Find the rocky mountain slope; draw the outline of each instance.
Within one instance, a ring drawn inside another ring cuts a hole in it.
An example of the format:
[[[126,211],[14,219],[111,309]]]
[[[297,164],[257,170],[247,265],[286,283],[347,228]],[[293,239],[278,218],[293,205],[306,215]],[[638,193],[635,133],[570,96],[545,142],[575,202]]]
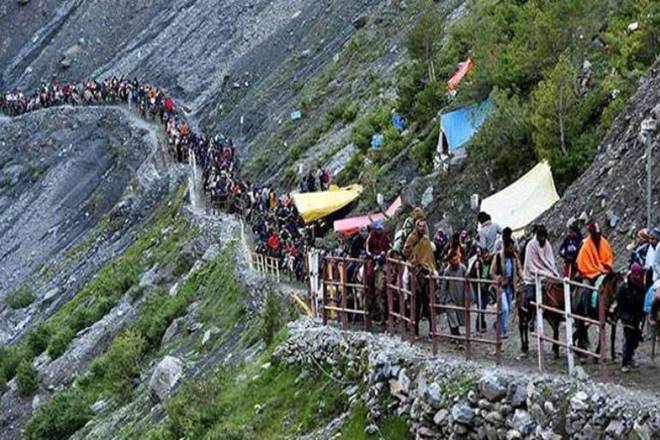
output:
[[[163,152],[161,128],[120,107],[61,107],[0,121],[0,438],[56,439],[159,438],[390,438],[459,436],[516,438],[535,435],[550,439],[584,430],[620,438],[657,432],[658,417],[642,407],[656,397],[631,395],[631,405],[604,405],[600,394],[617,392],[572,380],[533,378],[527,384],[507,376],[482,385],[470,369],[452,362],[436,364],[423,352],[385,337],[338,335],[303,321],[283,331],[283,322],[297,313],[288,310],[290,287],[255,276],[246,260],[243,226],[235,216],[209,215],[188,208],[184,180],[188,167],[171,163]],[[0,3],[0,89],[19,87],[31,90],[54,75],[64,81],[116,75],[135,76],[168,90],[194,126],[212,135],[219,131],[238,139],[246,180],[267,180],[286,189],[295,186],[298,173],[329,164],[334,172],[351,165],[367,183],[372,170],[358,159],[355,133],[371,138],[378,118],[387,126],[401,86],[396,75],[407,60],[407,33],[417,21],[416,2],[400,0],[175,0],[171,1],[31,0]],[[637,136],[639,124],[658,103],[657,61],[603,142],[591,168],[567,190],[561,202],[541,219],[558,233],[571,215],[593,210],[620,251],[643,218],[643,154]],[[395,155],[378,157],[379,189],[388,198],[403,189],[407,203],[419,204],[424,198],[431,221],[472,226],[474,214],[468,207],[470,193],[486,194],[499,189],[478,161],[470,161],[446,174],[421,175],[416,148],[434,146],[438,131],[432,123],[396,134]],[[442,30],[467,13],[465,1],[430,2]],[[559,398],[533,387],[545,383],[560,384]],[[440,68],[444,74],[454,69],[454,59]],[[374,205],[369,195],[359,209]],[[583,391],[601,393],[589,401]],[[617,418],[622,409],[636,417]]]
[[[68,301],[106,261],[121,253],[130,242],[136,230],[170,190],[170,185],[176,181],[176,169],[165,164],[152,125],[144,123],[123,108],[59,108],[39,111],[17,118],[0,120],[3,137],[0,143],[0,253],[2,260],[0,283],[3,298],[28,285],[33,302],[17,310],[5,305],[1,306],[0,342],[6,343]]]

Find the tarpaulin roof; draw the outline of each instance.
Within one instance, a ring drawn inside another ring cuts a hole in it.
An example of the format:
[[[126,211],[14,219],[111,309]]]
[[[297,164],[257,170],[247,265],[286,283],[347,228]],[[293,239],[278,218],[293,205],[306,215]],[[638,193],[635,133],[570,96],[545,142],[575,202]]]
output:
[[[363,187],[356,184],[341,188],[334,186],[328,191],[321,192],[301,193],[297,193],[292,195],[295,204],[301,216],[306,223],[310,223],[327,216],[339,210],[354,201],[363,192]]]
[[[361,227],[364,227],[379,219],[385,220],[387,218],[393,217],[403,204],[401,197],[398,197],[384,213],[376,213],[355,217],[340,220],[336,220],[333,225],[335,231],[345,236],[350,236],[358,232]]]
[[[458,64],[458,68],[447,84],[447,89],[450,91],[454,90],[466,75],[473,70],[474,64],[471,58],[468,58],[467,60]]]
[[[478,130],[495,107],[491,100],[486,100],[480,103],[447,113],[441,115],[441,129],[447,140],[449,153],[462,148]]]
[[[559,198],[555,186],[550,166],[545,161],[538,164],[531,170],[515,182],[501,191],[483,200],[481,204],[481,210],[490,214],[494,222],[503,227],[509,226],[513,231],[521,231],[555,203]]]

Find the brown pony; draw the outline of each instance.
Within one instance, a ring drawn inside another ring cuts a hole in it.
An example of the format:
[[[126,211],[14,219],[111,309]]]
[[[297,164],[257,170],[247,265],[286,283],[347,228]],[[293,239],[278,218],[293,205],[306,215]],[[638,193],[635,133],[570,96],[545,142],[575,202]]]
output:
[[[529,323],[533,321],[536,315],[536,309],[525,303],[522,293],[518,299],[519,330],[521,341],[521,351],[527,355],[529,348]],[[548,281],[544,286],[543,304],[558,310],[565,311],[565,305],[563,287],[561,283]],[[605,309],[607,314],[614,300],[619,283],[624,279],[620,273],[614,272],[607,275],[601,286],[599,297],[605,298]],[[580,347],[585,348],[589,346],[587,327],[584,322],[575,319],[576,329],[573,335],[573,343]],[[564,318],[564,314],[545,310],[542,317],[548,322],[553,332],[553,339],[559,340],[559,327]],[[572,313],[598,320],[598,307],[595,311],[583,306],[584,301],[572,304]],[[553,350],[555,358],[559,358],[559,344],[553,344]],[[614,346],[612,342],[612,353],[614,353]],[[614,321],[612,335],[616,324]]]
[[[624,276],[619,272],[612,272],[606,275],[605,279],[601,285],[598,298],[604,298],[605,317],[606,323],[609,323],[611,327],[610,342],[611,358],[616,359],[616,352],[615,348],[617,319],[609,313],[610,309],[614,302],[619,285],[623,282]],[[574,340],[577,340],[578,347],[585,349],[589,349],[588,324],[580,320],[576,320],[576,330]],[[596,308],[588,307],[586,301],[581,301],[573,306],[573,312],[579,315],[587,317],[595,320],[599,319],[599,303]],[[589,295],[590,291],[584,288],[581,292],[582,295]],[[600,338],[596,349],[596,353],[600,353]]]
[[[518,308],[519,331],[521,342],[521,350],[526,356],[529,350],[529,324],[535,320],[536,313],[536,309],[529,304],[525,303],[524,294],[520,293],[517,300]],[[565,304],[562,284],[554,282],[547,282],[544,287],[543,304],[547,306],[561,310],[565,310]],[[545,310],[542,317],[549,323],[553,331],[553,339],[559,340],[559,325],[563,319],[563,315]],[[553,351],[556,358],[559,356],[559,346],[553,343]]]

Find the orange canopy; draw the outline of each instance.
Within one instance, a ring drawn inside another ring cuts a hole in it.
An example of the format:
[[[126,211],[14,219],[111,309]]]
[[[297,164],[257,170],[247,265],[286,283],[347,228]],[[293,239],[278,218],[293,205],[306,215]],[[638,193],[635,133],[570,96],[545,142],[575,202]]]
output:
[[[599,249],[597,249],[593,239],[589,236],[584,242],[578,254],[577,263],[578,269],[582,276],[591,279],[595,278],[602,274],[608,273],[612,270],[613,262],[613,254],[611,246],[605,237],[601,237]]]
[[[458,68],[457,70],[448,82],[447,89],[450,91],[454,90],[459,84],[464,77],[473,70],[474,64],[471,58],[468,58],[467,60],[458,64]]]

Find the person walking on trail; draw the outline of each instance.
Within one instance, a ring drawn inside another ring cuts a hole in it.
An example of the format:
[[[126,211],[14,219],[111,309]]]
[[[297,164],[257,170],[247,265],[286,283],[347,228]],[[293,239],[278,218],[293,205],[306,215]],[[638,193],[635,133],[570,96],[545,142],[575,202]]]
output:
[[[660,227],[655,227],[649,235],[649,243],[643,268],[645,269],[646,291],[644,306],[644,311],[648,319],[656,315],[651,310],[654,303],[654,298],[660,296],[660,251],[658,248],[658,243],[660,240]],[[651,325],[645,325],[646,331],[645,337],[648,339],[654,338],[653,329]],[[656,300],[656,305],[660,300]],[[647,318],[644,322],[647,323]]]
[[[536,228],[535,235],[527,244],[525,250],[525,255],[523,268],[524,296],[521,306],[526,312],[530,302],[534,300],[535,296],[535,282],[537,274],[542,280],[545,275],[559,277],[552,247],[548,241],[548,233],[544,225],[540,225]],[[542,281],[542,289],[544,283]]]
[[[643,270],[646,268],[647,255],[649,251],[651,236],[646,228],[643,228],[638,231],[635,238],[635,242],[627,248],[631,253],[628,267],[631,268],[634,263],[639,264]]]
[[[471,282],[473,301],[479,311],[476,317],[475,328],[477,332],[484,333],[488,330],[485,317],[485,312],[490,301],[491,284],[479,281]],[[473,279],[482,280],[491,280],[490,271],[493,255],[486,249],[479,248],[478,252],[470,260],[468,266],[468,277]]]
[[[449,280],[443,279],[440,288],[440,304],[457,306],[458,307],[465,307],[466,284],[463,280],[467,274],[467,270],[464,264],[462,264],[460,254],[457,252],[450,257],[448,264],[443,271],[443,277],[454,277],[462,280]],[[464,313],[457,310],[445,310],[451,334],[455,336],[460,336],[460,327],[465,325]]]
[[[582,245],[583,238],[580,232],[580,226],[576,223],[571,223],[568,228],[568,232],[560,247],[559,254],[564,261],[563,274],[566,278],[573,279],[578,274],[577,266],[577,259],[578,253]]]
[[[503,338],[508,338],[508,321],[513,305],[514,301],[522,291],[523,287],[522,274],[522,265],[516,249],[515,242],[510,238],[505,238],[503,242],[503,249],[493,259],[490,272],[492,278],[498,282],[501,288],[501,306],[500,323],[501,333]]]
[[[413,275],[416,281],[415,285],[416,287],[415,334],[419,337],[419,322],[424,315],[430,320],[430,314],[428,290],[429,284],[428,276],[433,275],[437,275],[434,251],[434,246],[429,236],[427,224],[425,219],[420,219],[416,221],[414,232],[409,235],[404,246],[404,256],[413,267]]]
[[[368,308],[372,314],[374,321],[384,321],[387,316],[385,296],[385,281],[384,266],[387,254],[390,249],[390,242],[388,234],[384,230],[384,223],[382,219],[378,219],[372,223],[372,229],[366,241],[365,248],[367,258],[364,273],[368,290],[367,299]]]
[[[480,228],[478,234],[478,243],[480,248],[488,251],[492,256],[496,251],[496,245],[498,238],[498,236],[502,234],[502,228],[497,224],[492,222],[491,216],[483,211],[478,214],[477,219],[480,225]]]
[[[615,303],[612,307],[611,313],[616,313],[623,324],[624,337],[622,363],[622,372],[627,372],[632,368],[637,367],[634,358],[634,353],[640,342],[642,333],[641,326],[644,315],[643,309],[645,292],[644,287],[644,272],[642,266],[637,263],[633,263],[626,281],[619,286],[615,299]]]

